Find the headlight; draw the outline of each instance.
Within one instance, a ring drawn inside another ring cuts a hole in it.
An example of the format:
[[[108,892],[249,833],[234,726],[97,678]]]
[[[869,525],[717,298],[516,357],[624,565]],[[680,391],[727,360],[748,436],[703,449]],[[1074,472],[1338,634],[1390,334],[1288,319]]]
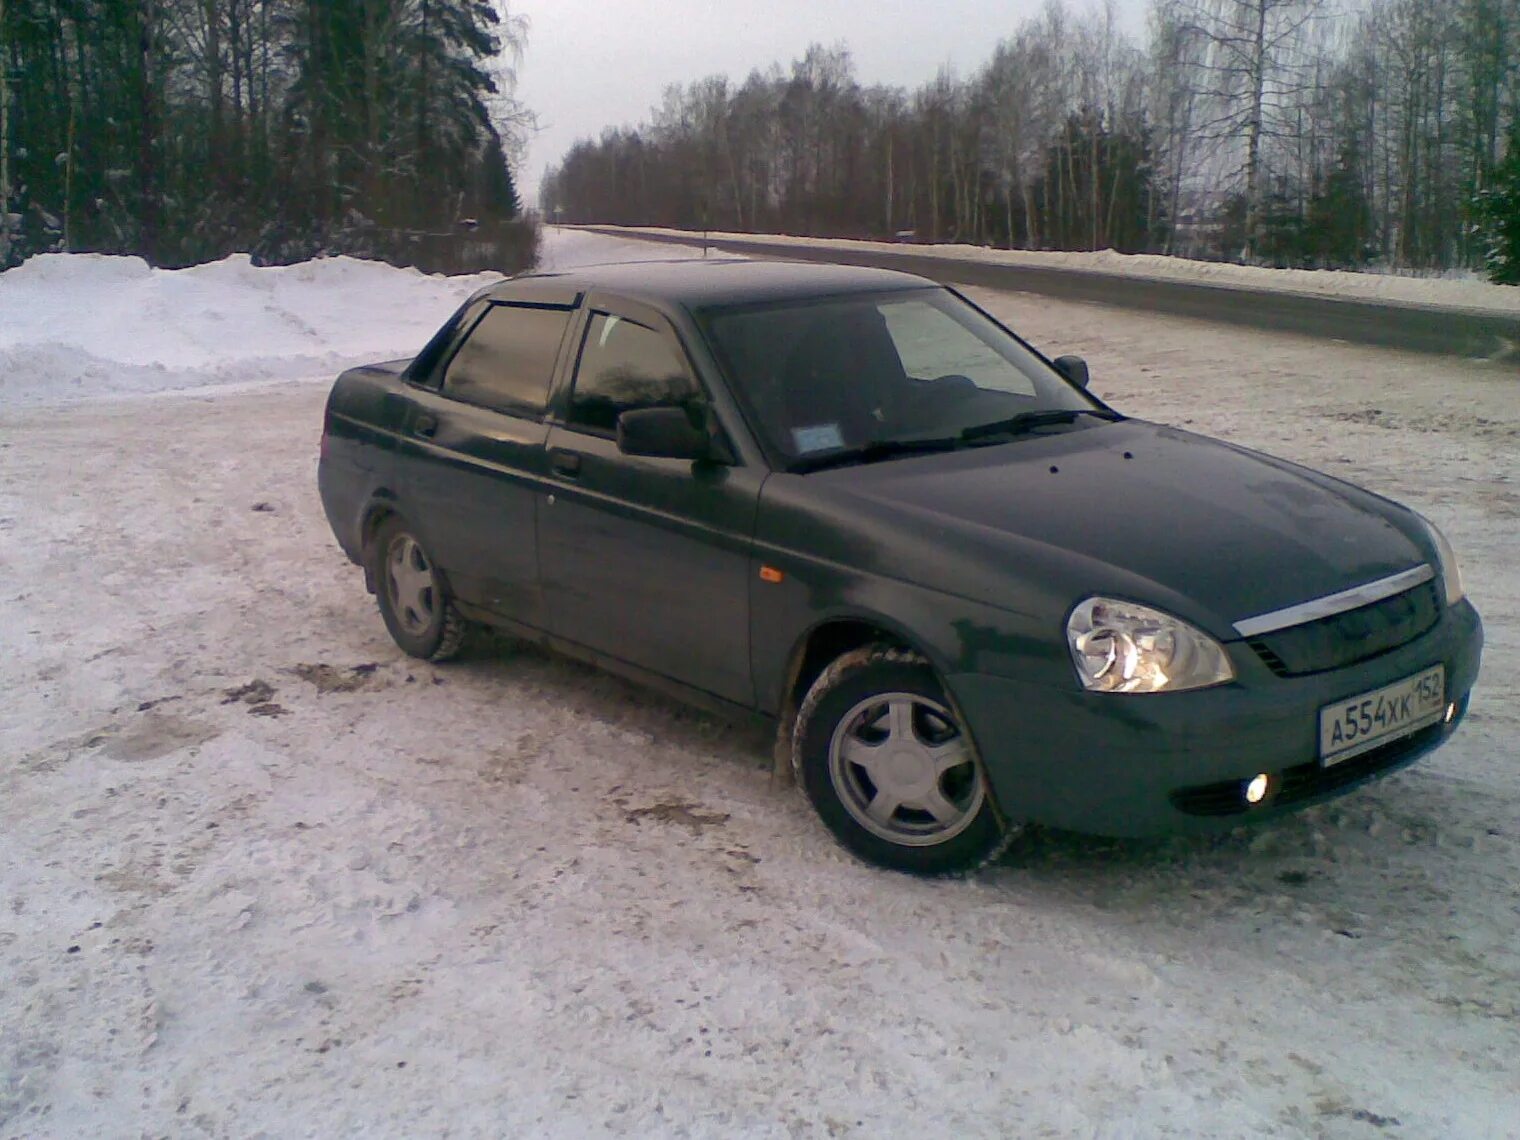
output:
[[[1449,542],[1438,528],[1428,519],[1421,515],[1417,515],[1427,532],[1436,548],[1440,565],[1437,568],[1441,576],[1447,606],[1454,605],[1466,596],[1456,555]]]
[[[1087,689],[1102,692],[1145,693],[1195,689],[1227,682],[1235,677],[1232,664],[1221,645],[1211,637],[1178,618],[1143,605],[1096,596],[1081,602],[1067,621],[1067,639],[1080,678]]]

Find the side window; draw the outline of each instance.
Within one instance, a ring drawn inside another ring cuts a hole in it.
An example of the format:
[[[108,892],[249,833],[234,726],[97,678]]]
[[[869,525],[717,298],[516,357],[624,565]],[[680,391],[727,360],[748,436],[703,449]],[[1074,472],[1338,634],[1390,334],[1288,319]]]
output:
[[[589,324],[573,387],[568,422],[574,427],[607,434],[615,433],[618,415],[626,410],[665,406],[691,407],[700,402],[701,394],[669,342],[654,330],[622,318],[595,312]]]
[[[407,377],[414,383],[437,390],[442,385],[441,365],[490,305],[488,301],[475,300],[464,305],[433,336],[407,369]]]
[[[564,309],[493,304],[485,312],[447,366],[442,385],[442,393],[455,399],[504,412],[525,415],[539,415],[546,409],[555,363],[571,311]]]

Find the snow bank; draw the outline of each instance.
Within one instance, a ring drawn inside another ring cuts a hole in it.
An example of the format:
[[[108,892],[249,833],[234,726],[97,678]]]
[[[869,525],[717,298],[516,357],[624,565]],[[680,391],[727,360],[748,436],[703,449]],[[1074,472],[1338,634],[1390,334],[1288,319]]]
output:
[[[1199,261],[1155,255],[1128,255],[1109,250],[1097,252],[1045,252],[1001,250],[969,245],[908,245],[865,241],[750,234],[711,233],[712,241],[738,240],[782,247],[801,245],[848,250],[890,251],[921,256],[1035,268],[1069,269],[1148,280],[1180,280],[1225,287],[1497,312],[1508,314],[1520,313],[1520,288],[1494,285],[1476,280],[1407,277],[1398,275],[1321,270],[1284,270]],[[649,228],[625,230],[631,234],[692,236],[690,231]]]
[[[0,275],[0,404],[14,406],[59,402],[99,395],[141,393],[331,374],[359,360],[413,354],[462,298],[497,276],[431,277],[417,271],[343,257],[284,267],[255,267],[245,254],[183,270],[152,270],[139,258],[92,255],[43,255]]]
[[[33,406],[89,398],[307,378],[326,380],[355,363],[413,355],[464,298],[501,275],[438,276],[343,256],[282,267],[256,267],[246,254],[182,270],[153,270],[140,258],[86,254],[37,256],[0,276],[0,406]],[[540,267],[556,270],[590,262],[683,259],[702,256],[698,251],[553,230],[545,235]]]

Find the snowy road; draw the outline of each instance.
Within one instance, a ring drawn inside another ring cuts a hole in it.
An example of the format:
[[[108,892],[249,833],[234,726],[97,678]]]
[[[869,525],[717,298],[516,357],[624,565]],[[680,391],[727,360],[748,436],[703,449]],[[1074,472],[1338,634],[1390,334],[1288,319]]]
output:
[[[291,282],[186,291],[176,321],[210,356],[184,364],[157,320],[143,322],[130,387],[198,390],[125,396],[103,371],[68,373],[67,403],[50,401],[44,370],[68,359],[68,344],[36,348],[49,300],[64,314],[83,283],[0,282],[0,357],[29,366],[27,383],[0,382],[0,982],[0,1137],[446,1135],[1520,1137],[1520,664],[1520,382],[1512,370],[1325,344],[1009,295],[978,296],[1040,345],[1091,360],[1095,389],[1130,413],[1187,425],[1341,474],[1427,511],[1452,536],[1489,633],[1485,672],[1464,733],[1406,774],[1263,831],[1138,845],[1043,835],[970,882],[920,882],[862,867],[838,850],[795,793],[771,791],[764,738],[506,640],[480,644],[455,665],[425,667],[400,656],[323,520],[313,478],[330,334],[383,357],[415,344],[469,286],[342,264],[349,277],[314,315]],[[551,259],[626,255],[580,234],[550,246]]]

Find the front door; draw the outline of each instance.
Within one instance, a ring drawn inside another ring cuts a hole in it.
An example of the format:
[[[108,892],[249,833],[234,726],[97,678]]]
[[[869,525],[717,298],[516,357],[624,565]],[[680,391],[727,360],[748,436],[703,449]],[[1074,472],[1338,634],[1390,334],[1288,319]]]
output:
[[[761,474],[750,467],[626,456],[616,446],[616,417],[626,409],[682,405],[695,416],[705,415],[707,401],[675,333],[662,318],[638,308],[617,312],[593,310],[586,321],[564,422],[551,428],[547,442],[550,486],[538,513],[540,567],[552,630],[570,641],[729,700],[750,706],[754,697],[749,661],[748,574]]]

